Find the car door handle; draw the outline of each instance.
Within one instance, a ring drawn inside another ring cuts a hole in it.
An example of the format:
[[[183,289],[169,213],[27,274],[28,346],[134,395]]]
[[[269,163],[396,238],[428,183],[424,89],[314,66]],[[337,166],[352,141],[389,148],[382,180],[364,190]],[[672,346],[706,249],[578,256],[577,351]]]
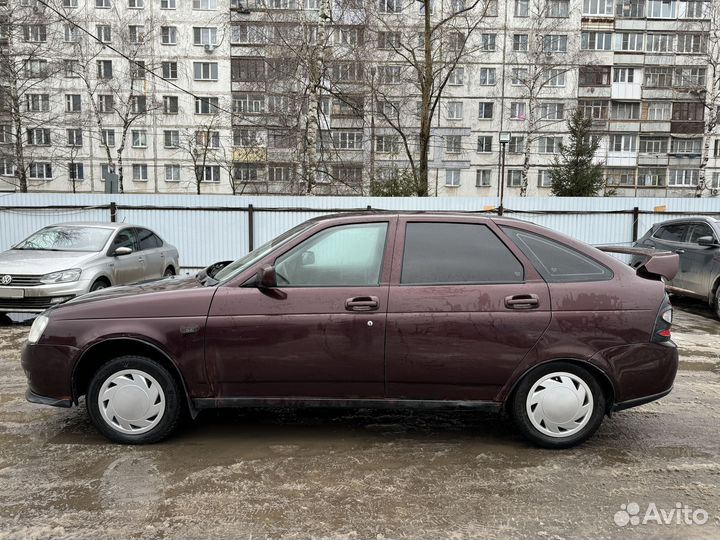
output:
[[[521,294],[519,295],[514,295],[505,297],[505,306],[510,309],[532,309],[538,307],[540,303],[537,294]]]
[[[354,297],[346,300],[345,305],[346,310],[353,311],[373,311],[379,309],[379,301],[377,296],[362,296],[360,297]]]
[[[685,250],[683,249],[679,249],[675,250],[675,253],[678,254],[684,254],[685,252]]]

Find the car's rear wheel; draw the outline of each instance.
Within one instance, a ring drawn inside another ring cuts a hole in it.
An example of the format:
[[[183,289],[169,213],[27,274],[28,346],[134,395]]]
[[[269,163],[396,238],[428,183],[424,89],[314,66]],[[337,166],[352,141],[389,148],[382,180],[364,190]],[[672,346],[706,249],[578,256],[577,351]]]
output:
[[[170,277],[175,275],[175,272],[173,268],[171,267],[170,267],[166,269],[164,273],[164,277]]]
[[[157,442],[167,437],[177,426],[181,413],[181,397],[177,383],[167,369],[147,357],[129,355],[116,358],[103,365],[91,379],[86,398],[86,404],[89,416],[99,431],[113,441],[128,444],[140,444]]]
[[[602,422],[606,409],[606,398],[602,388],[595,377],[588,370],[568,362],[553,362],[534,369],[523,378],[516,389],[511,405],[511,413],[516,424],[525,437],[537,445],[548,448],[567,448],[583,442],[597,430]]]
[[[713,309],[717,317],[720,318],[720,286],[718,286],[715,291],[713,299]]]

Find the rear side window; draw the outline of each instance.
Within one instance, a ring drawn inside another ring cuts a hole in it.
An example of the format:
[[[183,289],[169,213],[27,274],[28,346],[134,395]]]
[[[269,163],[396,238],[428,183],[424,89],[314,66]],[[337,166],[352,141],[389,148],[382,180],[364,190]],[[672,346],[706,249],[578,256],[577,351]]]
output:
[[[540,274],[547,282],[566,283],[573,282],[602,281],[612,279],[613,275],[611,270],[587,256],[568,246],[545,237],[514,228],[504,227],[503,229],[523,253],[528,257]]]
[[[709,236],[714,238],[714,234],[712,228],[708,224],[704,223],[695,223],[692,230],[689,240],[688,239],[689,243],[698,243],[699,238],[705,237]]]
[[[655,232],[654,237],[663,240],[677,242],[682,242],[684,238],[687,228],[687,224],[673,224],[671,225],[667,225],[662,227]]]
[[[487,226],[479,224],[447,223],[407,223],[401,277],[401,283],[410,285],[449,284],[518,283],[524,280],[524,270],[521,264],[512,253]]]
[[[146,229],[138,229],[138,238],[140,246],[140,250],[147,250],[156,248],[161,246],[161,242],[159,238],[151,231]]]

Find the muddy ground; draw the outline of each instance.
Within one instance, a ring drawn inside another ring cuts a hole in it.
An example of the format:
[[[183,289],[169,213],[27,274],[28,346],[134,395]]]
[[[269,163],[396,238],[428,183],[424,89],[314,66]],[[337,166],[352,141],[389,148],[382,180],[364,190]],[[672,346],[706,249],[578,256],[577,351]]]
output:
[[[555,538],[578,537],[617,538],[720,538],[720,325],[705,307],[692,301],[679,301],[674,332],[683,361],[674,392],[662,401],[620,413],[607,420],[593,439],[579,448],[559,452],[537,449],[526,443],[508,424],[493,416],[459,413],[304,410],[206,412],[169,441],[154,446],[124,447],[109,443],[94,431],[81,408],[69,410],[32,405],[24,401],[25,382],[17,354],[29,328],[18,325],[0,328],[0,538],[476,538]],[[678,504],[708,513],[707,523],[683,524],[670,514]],[[620,513],[629,503],[638,503],[640,523],[621,526],[630,516]],[[653,502],[659,518],[643,524],[642,519]],[[658,524],[663,511],[673,524]]]

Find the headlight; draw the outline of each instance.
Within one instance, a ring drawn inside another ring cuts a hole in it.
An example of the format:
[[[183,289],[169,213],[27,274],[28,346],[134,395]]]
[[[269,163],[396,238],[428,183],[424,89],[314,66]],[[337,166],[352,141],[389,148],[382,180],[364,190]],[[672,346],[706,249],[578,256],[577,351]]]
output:
[[[37,343],[41,337],[49,321],[48,317],[40,314],[34,321],[31,327],[28,337],[28,342],[32,344]]]
[[[70,269],[68,270],[60,271],[47,274],[41,277],[40,280],[42,283],[49,284],[56,283],[73,282],[78,280],[81,274],[81,269]]]

